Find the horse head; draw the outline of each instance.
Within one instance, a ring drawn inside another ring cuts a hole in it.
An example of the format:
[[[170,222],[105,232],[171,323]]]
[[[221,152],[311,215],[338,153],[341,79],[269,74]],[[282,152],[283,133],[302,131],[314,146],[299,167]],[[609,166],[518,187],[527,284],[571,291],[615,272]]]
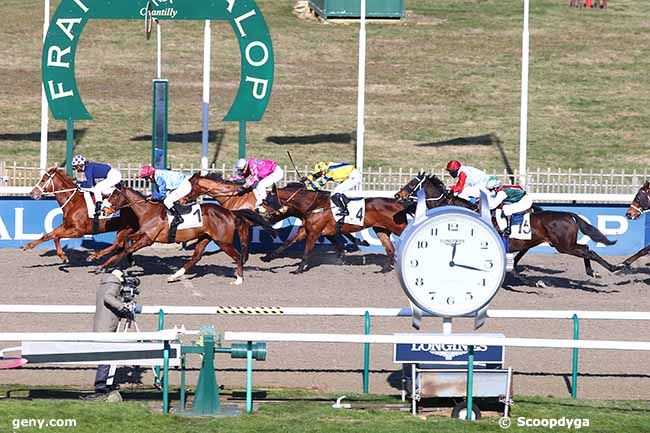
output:
[[[45,172],[41,177],[38,183],[34,187],[30,193],[31,197],[36,200],[40,199],[44,193],[55,193],[64,188],[74,188],[74,181],[66,175],[63,168],[57,167],[52,167]]]
[[[124,192],[125,188],[121,182],[116,185],[114,189],[108,196],[105,201],[110,205],[103,208],[106,215],[110,215],[116,211],[129,206],[130,202],[129,199]]]
[[[407,207],[417,201],[417,192],[421,189],[423,184],[427,177],[425,172],[418,172],[418,174],[412,179],[395,194],[394,198],[405,207]]]
[[[636,195],[625,214],[627,218],[633,220],[637,219],[644,213],[650,210],[650,181],[646,181],[642,187],[638,191]]]

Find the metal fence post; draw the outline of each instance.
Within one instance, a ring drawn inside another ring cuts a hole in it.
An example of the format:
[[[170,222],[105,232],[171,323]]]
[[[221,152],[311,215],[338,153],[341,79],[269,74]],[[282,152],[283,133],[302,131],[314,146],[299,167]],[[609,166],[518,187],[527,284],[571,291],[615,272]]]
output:
[[[573,351],[572,368],[572,374],[571,395],[572,399],[577,399],[577,391],[578,369],[578,355],[579,349],[574,347]],[[579,340],[579,319],[576,313],[572,316],[573,324],[573,340]]]

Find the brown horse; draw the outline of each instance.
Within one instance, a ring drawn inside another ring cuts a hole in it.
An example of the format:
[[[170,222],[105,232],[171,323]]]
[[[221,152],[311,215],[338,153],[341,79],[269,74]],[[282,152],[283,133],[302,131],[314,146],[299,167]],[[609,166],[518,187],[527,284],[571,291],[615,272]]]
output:
[[[581,232],[587,235],[594,241],[608,245],[612,245],[616,241],[611,241],[596,228],[585,221],[575,213],[556,211],[536,211],[531,214],[531,222],[532,236],[531,240],[509,239],[509,248],[511,252],[518,252],[514,260],[515,267],[524,255],[532,248],[546,242],[555,248],[558,252],[583,258],[587,275],[599,277],[592,269],[590,261],[595,260],[612,273],[618,268],[606,261],[596,253],[590,250],[588,246],[577,243],[578,233]],[[444,205],[457,205],[476,209],[474,205],[462,199],[457,198],[448,192],[443,182],[434,175],[430,176],[421,173],[404,186],[396,195],[398,199],[403,200],[408,206],[412,206],[412,198],[419,189],[424,188],[427,201],[428,208]]]
[[[301,219],[303,224],[294,235],[276,250],[261,259],[269,261],[280,256],[283,252],[296,242],[306,240],[302,260],[295,272],[300,273],[307,269],[309,255],[319,237],[324,236],[329,239],[341,254],[342,250],[335,238],[337,234],[336,223],[331,211],[330,196],[328,192],[307,190],[302,184],[292,184],[276,190],[277,198],[281,207],[279,212],[270,214],[269,219],[274,222],[292,216]],[[399,236],[406,226],[406,216],[401,206],[395,199],[377,198],[366,199],[364,225],[360,226],[345,224],[341,227],[341,234],[346,235],[371,227],[376,233],[387,253],[387,260],[382,269],[383,273],[389,271],[392,267],[395,249],[389,237],[393,233]],[[234,182],[195,176],[189,180],[193,185],[192,192],[186,196],[188,200],[205,193],[218,200],[223,206],[243,206],[254,208],[254,195],[250,193],[237,197],[236,192],[240,185]]]
[[[625,214],[628,219],[635,220],[639,218],[642,214],[650,211],[650,181],[646,181],[638,191]],[[620,264],[619,267],[629,267],[633,262],[650,253],[650,245],[646,246]]]
[[[234,246],[236,231],[241,245],[247,245],[249,232],[249,222],[263,225],[268,230],[275,231],[261,219],[254,211],[242,210],[232,212],[218,205],[212,204],[203,204],[201,208],[203,225],[197,228],[183,229],[179,230],[176,237],[178,243],[198,239],[191,259],[173,275],[167,279],[169,283],[175,281],[185,274],[192,266],[200,260],[209,242],[213,241],[228,255],[233,259],[236,265],[236,279],[232,284],[240,285],[243,281],[243,271],[244,257]],[[105,269],[120,260],[124,254],[129,254],[157,242],[168,243],[168,232],[167,209],[162,203],[150,201],[137,191],[126,187],[120,187],[115,190],[108,199],[111,206],[111,211],[130,207],[137,217],[140,224],[140,230],[129,237],[135,242],[124,251],[112,257],[102,265],[100,269]]]
[[[36,200],[40,199],[44,194],[53,194],[63,212],[63,223],[55,229],[42,237],[23,246],[22,250],[29,250],[43,242],[53,240],[56,248],[57,254],[65,264],[68,260],[60,244],[60,238],[77,238],[93,233],[93,218],[88,216],[87,206],[82,192],[77,186],[74,180],[67,175],[63,168],[53,167],[44,174],[31,192],[31,197]],[[96,259],[126,246],[127,237],[138,230],[139,226],[137,218],[130,209],[124,208],[119,217],[99,220],[98,233],[117,231],[116,239],[113,245],[95,253],[88,257],[88,261]]]

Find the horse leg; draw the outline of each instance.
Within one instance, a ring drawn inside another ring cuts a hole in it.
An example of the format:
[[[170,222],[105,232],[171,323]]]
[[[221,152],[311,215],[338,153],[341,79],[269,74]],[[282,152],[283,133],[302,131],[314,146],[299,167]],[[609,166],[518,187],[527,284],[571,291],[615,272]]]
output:
[[[114,255],[108,259],[105,263],[100,266],[99,270],[102,271],[121,260],[126,256],[131,254],[140,249],[153,244],[153,240],[150,239],[146,234],[142,233],[137,233],[131,236],[131,238],[137,237],[137,241],[127,248]]]
[[[390,239],[390,232],[383,228],[377,227],[373,227],[373,229],[377,235],[380,241],[385,249],[386,253],[386,261],[379,272],[386,273],[391,271],[393,267],[394,259],[395,248]]]
[[[338,240],[337,236],[335,235],[328,235],[326,236],[325,236],[331,243],[333,245],[337,252],[337,258],[341,261],[343,260],[345,252],[345,248]]]
[[[308,265],[308,261],[309,255],[313,249],[317,240],[320,236],[321,232],[320,230],[313,230],[306,234],[306,243],[305,248],[303,253],[303,257],[297,268],[293,273],[298,274],[303,273],[307,269]]]
[[[600,256],[596,253],[588,248],[588,246],[576,244],[573,248],[569,249],[561,248],[563,249],[557,248],[560,253],[564,253],[572,255],[583,258],[585,262],[585,268],[587,275],[591,277],[600,278],[600,275],[596,272],[594,272],[590,265],[589,260],[593,260],[597,262],[609,271],[612,272],[616,270],[616,266],[612,265],[606,261]]]
[[[59,238],[77,238],[83,236],[84,231],[76,227],[68,227],[61,225],[54,230],[46,234],[42,237],[27,244],[22,247],[23,251],[29,250],[44,242],[54,239],[57,255],[64,263],[68,262],[67,257],[63,251],[59,242]]]
[[[127,247],[126,242],[128,238],[128,235],[132,233],[132,228],[128,228],[119,231],[116,236],[114,243],[110,246],[106,248],[96,252],[87,257],[88,262],[96,260],[100,258],[121,248],[123,249]]]
[[[233,259],[236,266],[236,280],[230,283],[232,285],[241,285],[243,282],[243,256],[236,249],[233,244],[219,241],[219,242],[215,241],[222,250],[229,256]]]
[[[189,261],[180,269],[175,273],[172,276],[168,277],[167,282],[169,283],[177,281],[193,266],[200,260],[207,246],[212,239],[207,236],[199,240],[195,245],[193,254]]]
[[[630,267],[631,264],[640,258],[650,253],[650,244],[642,249],[632,256],[628,258],[623,262],[616,267],[620,268],[625,267]]]
[[[301,226],[296,233],[286,240],[282,245],[272,252],[261,258],[261,261],[268,262],[278,257],[286,250],[292,245],[296,242],[305,239],[306,235],[306,230],[305,232],[304,226]]]
[[[249,233],[250,225],[242,219],[237,225],[237,229],[240,243],[241,251],[241,258],[242,264],[247,262],[249,258],[249,253],[248,249],[249,245]]]

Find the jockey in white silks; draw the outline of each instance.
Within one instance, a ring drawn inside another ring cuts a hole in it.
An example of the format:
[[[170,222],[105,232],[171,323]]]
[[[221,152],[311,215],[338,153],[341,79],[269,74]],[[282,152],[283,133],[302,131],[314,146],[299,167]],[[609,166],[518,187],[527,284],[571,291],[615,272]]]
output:
[[[485,189],[485,183],[488,181],[489,177],[485,172],[474,167],[463,165],[458,160],[453,160],[448,163],[446,168],[452,178],[457,179],[457,183],[449,189],[459,197],[474,202],[480,197],[480,191]]]
[[[497,223],[504,235],[509,236],[511,233],[511,225],[512,215],[525,212],[531,208],[533,204],[531,196],[520,185],[503,185],[497,178],[491,177],[486,184],[486,188],[489,192],[488,199],[490,210],[501,208],[501,211],[495,212]]]

